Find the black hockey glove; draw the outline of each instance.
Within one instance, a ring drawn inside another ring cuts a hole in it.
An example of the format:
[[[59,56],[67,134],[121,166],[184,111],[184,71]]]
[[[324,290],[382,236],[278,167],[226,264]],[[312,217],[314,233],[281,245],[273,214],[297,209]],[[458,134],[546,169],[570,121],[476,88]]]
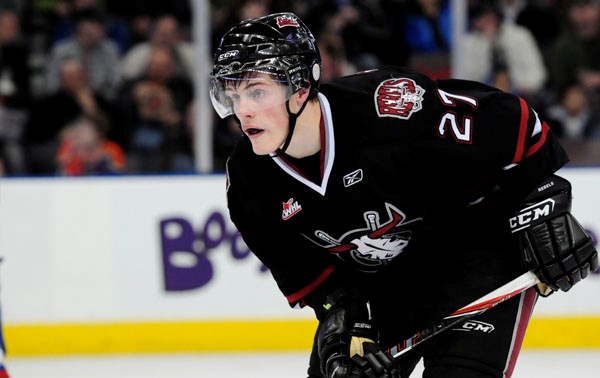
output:
[[[538,286],[538,290],[544,297],[558,290],[567,291],[573,286],[598,268],[598,254],[591,239],[570,212],[571,208],[571,184],[565,179],[555,175],[542,182],[525,200],[520,211],[510,219],[509,224],[512,232],[517,236],[525,263],[550,290]]]
[[[377,333],[372,324],[367,303],[356,296],[347,293],[342,290],[338,290],[327,298],[317,334],[318,353],[320,360],[320,366],[323,376],[327,378],[400,378],[399,369],[396,362],[390,354],[376,344],[377,338]]]

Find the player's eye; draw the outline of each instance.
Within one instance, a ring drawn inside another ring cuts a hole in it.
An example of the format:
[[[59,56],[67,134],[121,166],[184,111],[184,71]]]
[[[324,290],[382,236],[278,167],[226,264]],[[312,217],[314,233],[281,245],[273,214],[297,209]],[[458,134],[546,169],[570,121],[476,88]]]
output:
[[[230,93],[232,94],[228,94],[226,98],[228,102],[228,103],[233,104],[239,103],[240,99],[240,97],[239,95],[235,93]]]
[[[251,98],[258,100],[265,97],[266,93],[264,90],[260,89],[254,89],[256,90],[252,90],[250,94]]]

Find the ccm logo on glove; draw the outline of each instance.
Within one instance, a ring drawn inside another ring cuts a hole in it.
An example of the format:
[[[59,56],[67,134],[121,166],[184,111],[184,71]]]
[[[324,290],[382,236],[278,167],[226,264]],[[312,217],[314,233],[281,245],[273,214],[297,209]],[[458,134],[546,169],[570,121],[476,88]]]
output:
[[[528,227],[532,224],[531,223],[544,217],[548,217],[554,210],[555,206],[555,202],[551,197],[545,200],[520,210],[518,214],[509,219],[510,228],[513,233]]]

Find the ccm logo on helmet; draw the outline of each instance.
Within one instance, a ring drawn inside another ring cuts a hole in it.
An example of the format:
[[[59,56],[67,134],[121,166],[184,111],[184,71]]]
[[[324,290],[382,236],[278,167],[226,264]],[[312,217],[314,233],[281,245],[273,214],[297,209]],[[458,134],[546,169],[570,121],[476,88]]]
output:
[[[285,16],[278,16],[276,19],[277,26],[280,28],[287,26],[291,26],[298,27],[299,25],[297,21],[294,17],[283,15]]]
[[[230,51],[229,51],[219,55],[217,60],[219,61],[223,61],[221,60],[232,58],[238,55],[239,54],[239,50],[232,50]]]
[[[517,215],[509,219],[510,228],[513,233],[528,227],[532,224],[531,223],[543,217],[547,217],[554,211],[555,203],[553,199],[550,198],[521,210]]]

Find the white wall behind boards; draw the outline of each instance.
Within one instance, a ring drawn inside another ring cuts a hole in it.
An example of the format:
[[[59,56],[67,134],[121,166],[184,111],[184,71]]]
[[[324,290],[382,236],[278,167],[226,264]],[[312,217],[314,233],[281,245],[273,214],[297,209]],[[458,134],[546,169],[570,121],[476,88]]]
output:
[[[308,316],[304,311],[291,311],[260,262],[249,253],[227,217],[224,193],[225,181],[224,176],[165,176],[155,177],[57,179],[16,179],[0,181],[0,254],[5,258],[1,268],[3,318],[6,323],[71,322],[116,320],[209,319]]]
[[[178,320],[312,318],[311,310],[291,311],[270,276],[257,259],[250,254],[228,219],[225,200],[225,179],[223,175],[197,176],[13,179],[0,179],[0,255],[4,257],[0,273],[3,319],[6,324],[159,320],[174,321]],[[573,211],[583,225],[595,235],[600,235],[600,199],[597,194],[600,187],[600,169],[570,169],[560,172],[573,182],[575,197]],[[596,275],[575,287],[569,294],[559,293],[540,301],[536,315],[600,315],[600,302],[593,300],[600,288],[600,277]]]

